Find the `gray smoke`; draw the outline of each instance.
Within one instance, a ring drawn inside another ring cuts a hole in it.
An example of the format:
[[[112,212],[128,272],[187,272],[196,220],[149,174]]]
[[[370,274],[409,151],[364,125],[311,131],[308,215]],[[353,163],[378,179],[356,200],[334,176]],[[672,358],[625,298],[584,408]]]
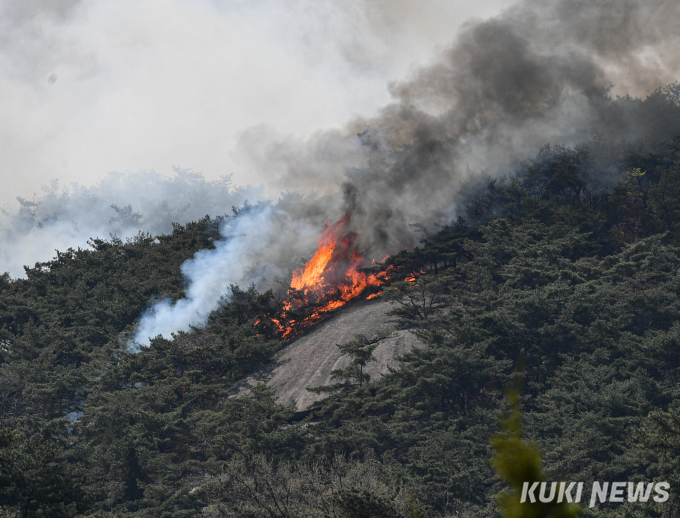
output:
[[[344,134],[323,133],[306,143],[287,142],[255,130],[243,136],[242,150],[254,167],[275,168],[279,188],[304,189],[307,185],[325,192],[343,185],[347,206],[355,207],[351,228],[362,237],[362,247],[379,247],[390,254],[416,237],[411,227],[416,222],[430,227],[448,222],[455,213],[454,194],[469,171],[487,171],[493,175],[509,171],[518,161],[534,156],[544,144],[576,145],[597,135],[612,140],[640,138],[651,131],[671,134],[679,128],[677,120],[665,120],[665,97],[659,95],[659,103],[642,104],[634,98],[614,98],[614,94],[647,95],[679,78],[680,58],[675,50],[680,42],[680,3],[662,0],[556,0],[550,1],[527,0],[486,21],[467,23],[438,62],[415,73],[412,78],[389,85],[395,102],[382,109],[376,117],[353,120]],[[339,158],[338,149],[350,150]],[[350,146],[358,141],[361,149]]]
[[[16,208],[0,209],[0,271],[7,271],[14,277],[25,277],[24,265],[32,266],[37,262],[45,262],[53,258],[57,249],[63,251],[69,248],[87,248],[89,238],[109,238],[112,234],[122,239],[130,238],[142,231],[156,235],[172,233],[172,222],[185,223],[197,220],[207,215],[217,216],[232,212],[232,206],[242,206],[245,201],[256,202],[263,197],[263,188],[234,188],[227,176],[218,181],[206,181],[201,174],[176,168],[174,176],[170,177],[150,171],[134,173],[108,173],[96,185],[88,187],[77,184],[62,187],[55,181],[30,199],[18,198]]]
[[[677,88],[670,96],[657,92],[647,104],[630,97],[614,99],[614,94],[646,95],[676,79],[680,66],[677,53],[680,22],[680,4],[674,1],[654,0],[525,0],[492,19],[467,24],[438,62],[417,72],[411,78],[389,85],[395,101],[371,118],[353,120],[344,131],[320,133],[306,143],[278,137],[258,127],[242,135],[241,156],[253,167],[274,172],[272,180],[277,188],[328,193],[352,214],[350,229],[359,235],[358,245],[369,257],[394,252],[417,242],[418,230],[449,222],[456,214],[455,193],[471,171],[486,171],[492,175],[508,171],[516,162],[533,156],[545,143],[572,146],[595,136],[611,140],[640,138],[651,132],[669,136],[680,131],[679,121],[666,118],[668,99],[677,99]],[[162,324],[158,322],[180,322],[185,305],[201,308],[206,299],[191,290],[201,285],[219,251],[213,251],[195,259],[189,299],[150,312],[143,317],[137,339],[187,328],[184,324]],[[231,230],[224,232],[229,261],[247,262],[253,241],[233,239]],[[286,209],[260,213],[257,228],[271,228],[286,216]],[[276,254],[274,265],[290,265],[308,244]],[[242,264],[233,271],[233,279],[257,283],[258,279],[244,274]],[[278,235],[265,230],[265,237],[255,240],[276,248]],[[205,312],[193,310],[192,326],[205,322]],[[217,307],[215,293],[208,298],[207,309]],[[277,272],[285,276],[286,267]]]

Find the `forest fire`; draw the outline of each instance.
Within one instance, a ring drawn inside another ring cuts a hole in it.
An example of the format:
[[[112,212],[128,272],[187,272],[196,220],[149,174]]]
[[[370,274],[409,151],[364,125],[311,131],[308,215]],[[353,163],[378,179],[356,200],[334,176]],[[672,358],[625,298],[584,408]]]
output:
[[[343,306],[352,300],[363,295],[367,301],[376,298],[382,294],[381,287],[396,274],[407,275],[401,278],[406,282],[415,282],[418,274],[425,274],[423,270],[404,272],[402,268],[391,265],[372,274],[369,267],[383,264],[390,256],[386,254],[382,260],[367,260],[356,245],[357,235],[349,230],[351,212],[347,212],[341,219],[332,224],[326,224],[319,237],[317,250],[303,268],[294,271],[286,299],[282,301],[281,309],[273,315],[266,315],[266,322],[259,318],[255,323],[256,327],[263,325],[269,330],[267,334],[273,334],[285,339],[291,339],[320,321],[330,312]]]
[[[282,338],[289,338],[322,319],[323,314],[336,309],[362,294],[368,286],[380,287],[388,278],[388,272],[384,271],[374,274],[361,271],[367,264],[355,244],[357,235],[349,230],[351,215],[348,211],[338,222],[324,228],[318,241],[318,248],[312,257],[303,268],[294,271],[287,299],[283,304],[282,319],[271,319],[282,334]],[[375,298],[381,293],[376,291],[369,294],[366,298]],[[301,311],[308,308],[311,312]]]

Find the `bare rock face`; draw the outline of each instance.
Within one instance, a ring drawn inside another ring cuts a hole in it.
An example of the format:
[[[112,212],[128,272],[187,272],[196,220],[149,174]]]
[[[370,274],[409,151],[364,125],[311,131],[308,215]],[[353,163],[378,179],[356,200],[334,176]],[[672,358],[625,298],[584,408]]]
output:
[[[396,329],[387,313],[393,307],[388,303],[378,300],[353,303],[318,325],[305,335],[295,340],[279,353],[272,364],[239,382],[231,390],[238,395],[245,394],[259,382],[264,382],[275,391],[279,403],[286,404],[295,403],[298,410],[305,410],[324,397],[306,390],[307,388],[335,383],[331,378],[331,371],[344,368],[350,363],[349,357],[341,352],[337,345],[350,341],[358,334],[363,334],[370,338],[378,331],[389,331]],[[379,343],[373,354],[377,361],[368,363],[365,372],[371,376],[371,381],[377,380],[380,376],[388,371],[388,367],[397,365],[396,358],[422,344],[414,335],[407,331],[393,331],[390,336]]]

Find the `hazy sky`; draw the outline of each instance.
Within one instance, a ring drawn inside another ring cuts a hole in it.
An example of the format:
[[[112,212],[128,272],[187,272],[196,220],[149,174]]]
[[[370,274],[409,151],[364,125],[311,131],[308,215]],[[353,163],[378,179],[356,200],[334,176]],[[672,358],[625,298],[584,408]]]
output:
[[[278,133],[304,138],[316,131],[341,126],[355,114],[369,115],[390,100],[387,82],[404,78],[419,65],[426,64],[453,39],[459,25],[470,17],[490,17],[511,3],[507,0],[266,0],[252,1],[230,0],[0,0],[0,145],[2,150],[0,208],[16,210],[16,196],[30,197],[56,177],[63,186],[73,181],[91,185],[107,172],[152,169],[171,176],[173,164],[203,172],[207,180],[234,173],[235,184],[266,182],[266,178],[257,177],[233,154],[240,132],[252,126],[265,125]]]

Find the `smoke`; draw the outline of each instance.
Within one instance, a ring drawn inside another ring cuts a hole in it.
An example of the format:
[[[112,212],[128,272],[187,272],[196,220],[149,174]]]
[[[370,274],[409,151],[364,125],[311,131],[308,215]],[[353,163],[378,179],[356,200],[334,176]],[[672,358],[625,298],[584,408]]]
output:
[[[608,140],[637,139],[651,133],[670,136],[680,131],[676,110],[669,110],[668,103],[678,99],[678,91],[657,92],[644,103],[633,97],[647,95],[679,78],[680,59],[674,50],[680,43],[680,3],[664,0],[522,1],[489,20],[468,22],[434,64],[419,69],[407,79],[389,84],[394,101],[370,118],[355,118],[343,132],[322,132],[306,142],[286,140],[256,129],[242,135],[241,159],[251,167],[278,171],[273,179],[279,189],[339,190],[341,185],[347,205],[353,207],[352,230],[359,234],[362,248],[379,247],[390,254],[417,237],[412,229],[414,222],[431,229],[457,214],[453,196],[470,171],[486,171],[493,176],[508,171],[520,161],[534,156],[546,144],[576,145],[597,135]],[[347,143],[359,141],[361,148],[353,148]],[[338,158],[338,150],[347,149],[344,157]]]
[[[0,140],[2,146],[0,206],[14,205],[15,196],[28,193],[58,177],[64,183],[92,184],[103,172],[148,169],[170,171],[173,164],[188,164],[211,180],[233,173],[236,185],[267,182],[267,170],[253,179],[253,172],[237,168],[231,156],[238,134],[246,127],[263,124],[287,135],[306,138],[319,128],[341,127],[352,113],[371,113],[389,101],[386,81],[403,76],[412,64],[430,58],[433,47],[448,42],[450,31],[470,15],[486,15],[510,0],[485,0],[472,5],[462,0],[423,0],[416,5],[410,0],[260,0],[252,3],[239,0],[0,0]]]
[[[241,206],[247,201],[254,203],[263,198],[263,188],[234,188],[227,176],[217,181],[206,181],[201,174],[175,167],[175,176],[167,177],[152,171],[133,173],[109,173],[93,186],[87,187],[76,183],[62,189],[55,180],[48,186],[43,186],[42,193],[29,199],[19,198],[19,208],[11,212],[4,210],[0,213],[0,266],[14,277],[25,277],[23,266],[52,259],[54,251],[80,247],[87,248],[89,238],[107,238],[112,234],[122,239],[133,237],[141,230],[155,235],[172,233],[172,222],[185,223],[198,220],[206,215],[219,215],[231,213],[233,206]]]
[[[229,210],[232,202],[218,184],[221,176],[233,175],[235,185],[264,184],[269,197],[277,198],[276,182],[268,181],[276,168],[257,169],[237,166],[233,153],[240,132],[255,125],[303,141],[319,128],[340,127],[353,113],[372,113],[390,100],[386,82],[404,75],[413,64],[430,58],[434,47],[447,43],[451,30],[469,16],[493,13],[510,0],[487,0],[473,4],[460,0],[423,0],[416,5],[410,0],[262,0],[254,3],[237,0],[30,0],[0,0],[0,141],[2,145],[0,204],[0,271],[23,277],[22,265],[52,259],[55,249],[84,246],[89,237],[106,237],[112,231],[124,238],[142,229],[155,233],[169,230],[171,221],[183,222],[208,214],[217,215]],[[107,178],[97,183],[108,171],[156,170],[168,174],[173,164],[188,164],[205,175],[206,183],[226,197],[222,205],[207,198],[204,209],[197,194],[187,210],[178,190],[156,194],[172,184],[163,180],[143,182],[123,174],[111,195]],[[127,205],[141,215],[141,225],[109,224],[110,219],[124,219]],[[52,178],[60,178],[58,191],[50,192]],[[340,165],[347,150],[337,149],[335,157]],[[29,205],[16,203],[17,194],[27,198]],[[316,191],[326,194],[336,187],[332,184]],[[68,187],[68,197],[62,196],[62,186]],[[123,211],[120,215],[110,205],[115,204]]]
[[[199,251],[194,257],[183,264],[181,270],[188,283],[185,297],[175,302],[167,299],[156,303],[143,315],[129,348],[133,351],[139,351],[139,346],[148,346],[150,337],[162,336],[169,339],[174,332],[187,331],[192,327],[203,327],[210,313],[217,309],[221,303],[229,298],[232,285],[246,286],[253,284],[261,288],[280,288],[276,281],[289,281],[292,269],[299,265],[299,253],[307,253],[314,245],[318,236],[319,225],[329,213],[330,199],[303,199],[294,193],[285,196],[275,205],[268,203],[245,207],[237,216],[226,219],[220,231],[223,239],[215,243],[215,249]]]
[[[414,243],[419,238],[417,230],[449,222],[456,215],[455,193],[471,170],[499,174],[535,154],[545,143],[573,145],[596,136],[612,140],[641,138],[650,132],[670,136],[680,132],[676,109],[669,119],[668,101],[678,101],[678,91],[657,92],[644,103],[631,97],[612,99],[613,93],[644,95],[676,79],[680,64],[674,51],[679,42],[680,4],[663,0],[555,0],[551,1],[525,0],[490,20],[467,23],[436,63],[416,71],[409,79],[389,84],[394,101],[371,118],[356,118],[342,131],[319,132],[307,140],[279,136],[267,128],[252,128],[240,136],[239,159],[253,169],[271,171],[270,180],[277,188],[330,193],[351,216],[350,229],[358,235],[357,245],[367,256],[395,252]],[[261,248],[262,239],[271,246],[278,241],[277,233],[260,235],[282,218],[283,210],[275,219],[263,212],[254,241],[224,233],[228,263],[219,263],[220,252],[209,253],[190,264],[206,265],[193,271],[188,298],[173,304],[167,302],[143,316],[137,340],[204,323],[208,310],[214,309],[226,290],[227,279],[259,283],[258,276],[245,275],[242,265],[214,284],[221,288],[202,299],[200,287],[215,274],[211,269],[237,260],[249,265],[246,255]],[[290,264],[291,252],[284,250],[274,258],[274,265]],[[276,273],[286,276],[285,267]]]
[[[355,116],[349,123],[329,131],[297,131],[284,124],[254,125],[240,133],[233,161],[252,178],[266,178],[268,192],[297,191],[310,197],[288,194],[275,204],[261,205],[228,221],[216,249],[200,253],[183,267],[189,283],[185,300],[160,302],[142,316],[136,336],[138,344],[148,344],[148,337],[204,325],[208,314],[228,298],[231,283],[265,288],[289,277],[291,270],[313,251],[315,238],[324,219],[333,220],[345,212],[351,213],[350,230],[358,235],[356,244],[368,258],[395,252],[416,243],[422,229],[430,230],[450,221],[459,212],[454,200],[461,183],[474,172],[504,173],[548,143],[571,146],[597,135],[608,140],[637,139],[651,133],[671,136],[680,132],[677,111],[669,110],[669,102],[678,99],[678,89],[654,94],[645,103],[636,100],[677,79],[680,68],[679,43],[680,3],[666,0],[522,0],[491,19],[468,21],[431,64],[412,71],[405,79],[388,83],[391,101],[370,117]],[[279,120],[320,121],[309,115],[341,98],[344,104],[358,93],[355,110],[343,106],[342,113],[366,113],[380,96],[362,96],[362,88],[391,76],[396,69],[389,64],[408,62],[383,49],[390,46],[407,55],[408,47],[387,34],[406,34],[390,15],[408,10],[405,2],[378,2],[373,4],[357,0],[340,9],[332,2],[323,2],[311,18],[303,14],[310,3],[294,1],[293,15],[274,9],[258,19],[258,27],[268,27],[288,51],[301,51],[305,83],[293,110],[281,112]],[[309,85],[324,83],[308,67],[327,58],[338,68],[324,77],[346,87],[344,97],[310,95]],[[295,90],[296,83],[288,77],[256,94],[258,114],[267,111],[267,102]],[[280,19],[293,21],[306,38],[289,40]],[[212,125],[207,149],[219,148]],[[218,32],[206,13],[199,15],[206,25]],[[326,32],[341,45],[324,45]],[[159,57],[153,52],[140,52],[151,60]],[[388,57],[386,68],[380,68],[381,57]],[[367,82],[354,82],[352,78],[371,77]],[[120,217],[128,220],[130,211],[121,210]],[[189,90],[197,100],[202,92]],[[102,13],[85,10],[91,17]],[[325,121],[338,119],[336,112]]]

